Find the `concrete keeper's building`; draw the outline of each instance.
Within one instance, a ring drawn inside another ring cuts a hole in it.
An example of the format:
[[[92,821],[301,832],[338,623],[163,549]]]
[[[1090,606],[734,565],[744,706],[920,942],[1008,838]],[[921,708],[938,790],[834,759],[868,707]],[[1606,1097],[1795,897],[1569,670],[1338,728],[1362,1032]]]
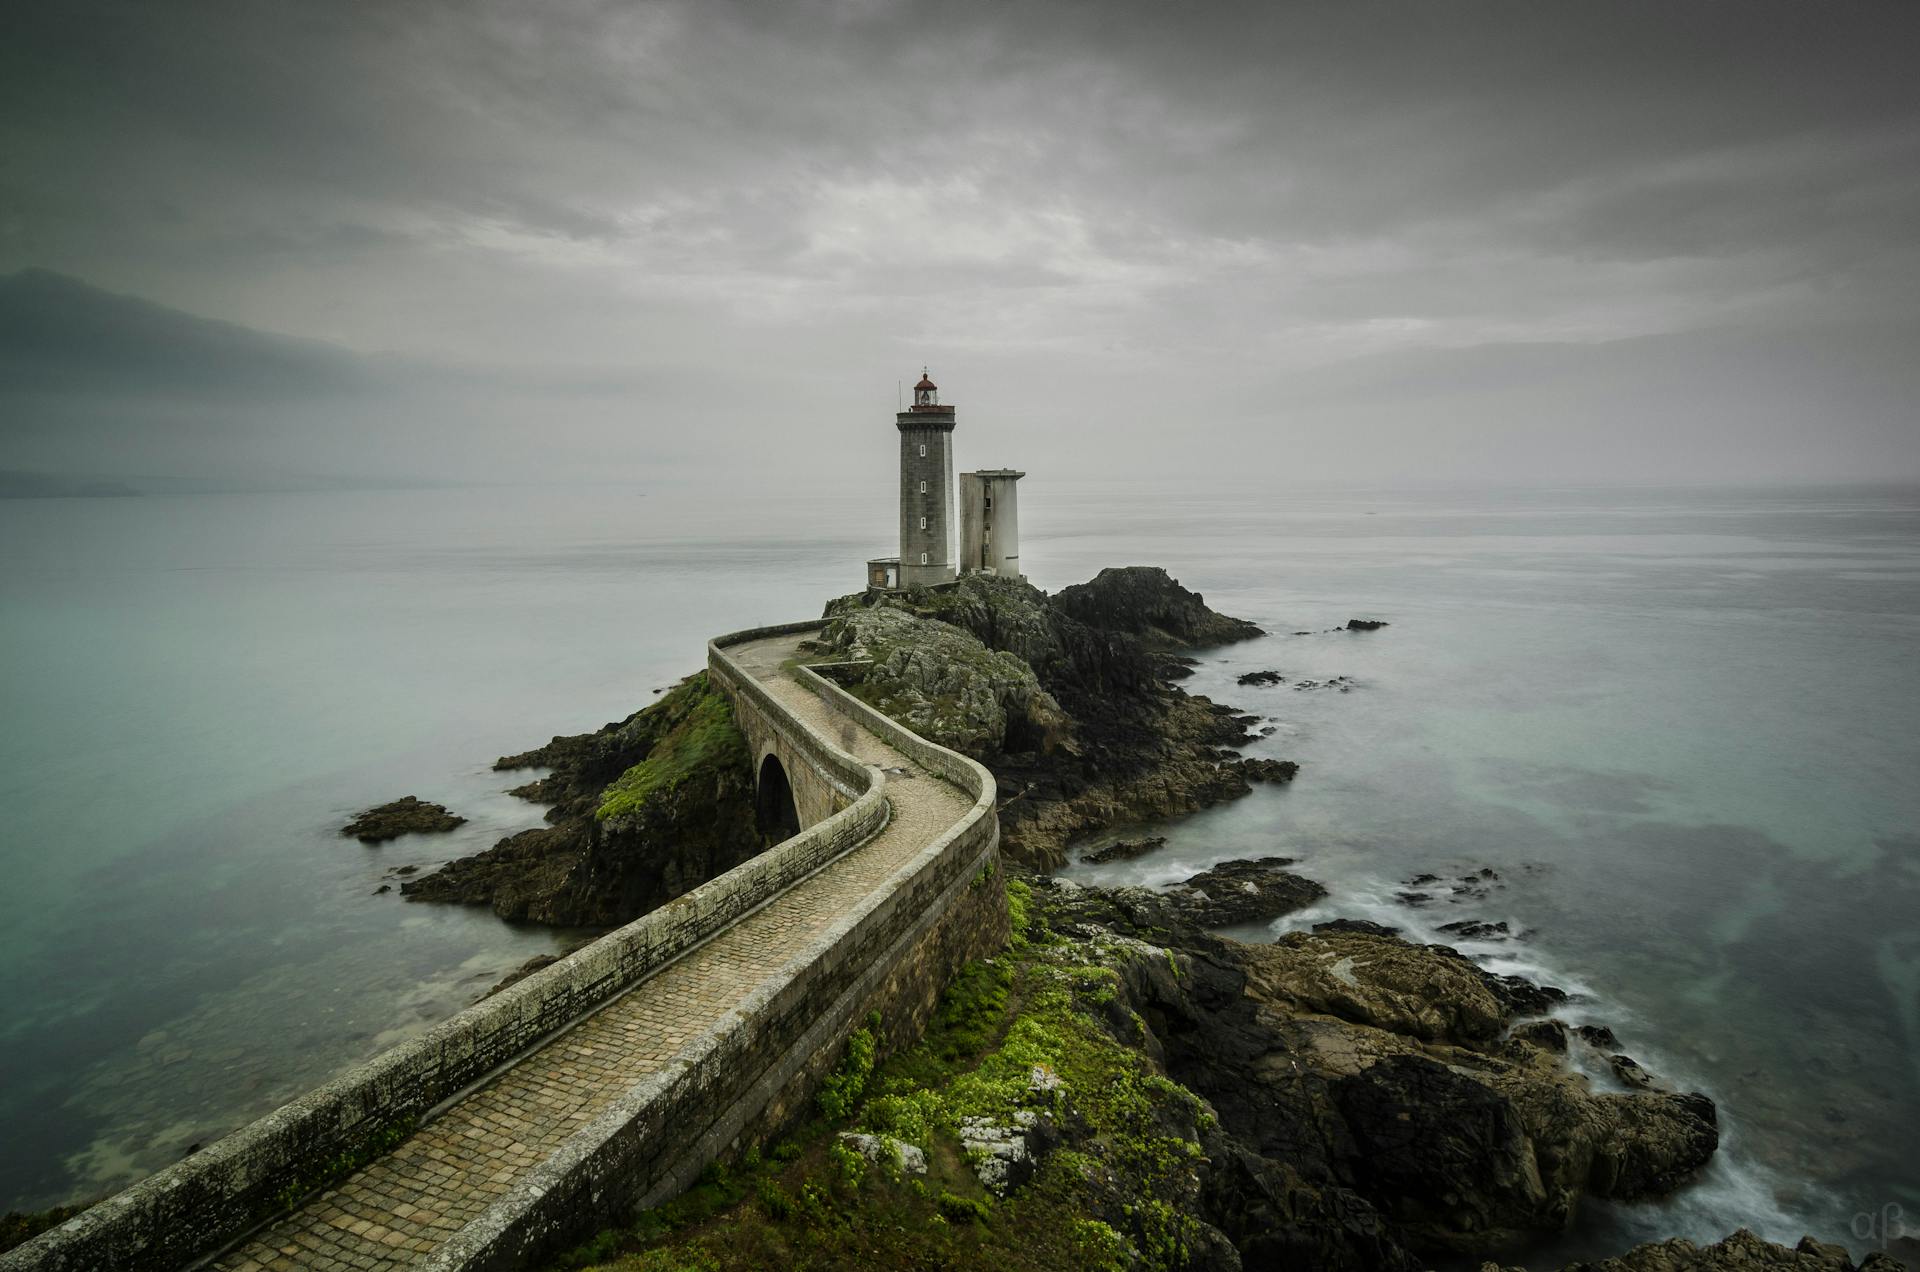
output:
[[[954,582],[958,573],[986,573],[1021,578],[1015,482],[1026,474],[1010,469],[994,469],[960,474],[961,546],[957,562],[954,553],[954,486],[952,439],[956,423],[954,406],[939,404],[937,386],[924,371],[911,406],[895,415],[900,444],[899,557],[871,559],[867,564],[867,586],[879,589],[912,589]]]

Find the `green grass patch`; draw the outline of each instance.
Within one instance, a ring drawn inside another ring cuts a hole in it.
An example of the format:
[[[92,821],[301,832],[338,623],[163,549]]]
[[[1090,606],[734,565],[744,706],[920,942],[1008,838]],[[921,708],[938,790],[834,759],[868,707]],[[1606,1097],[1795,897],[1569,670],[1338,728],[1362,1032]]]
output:
[[[1052,935],[1024,884],[1008,883],[1017,936],[1006,952],[966,967],[947,989],[920,1043],[875,1065],[877,1026],[856,1030],[816,1104],[820,1115],[800,1131],[731,1170],[716,1169],[689,1193],[577,1252],[592,1260],[562,1264],[644,1272],[684,1268],[937,1268],[1007,1272],[1180,1267],[1189,1256],[1194,1222],[1178,1203],[1201,1160],[1197,1132],[1205,1107],[1189,1092],[1155,1072],[1143,1054],[1116,1040],[1098,1023],[1120,982],[1107,951]],[[1000,1199],[979,1184],[957,1134],[962,1118],[979,1115],[1004,1120],[1018,1109],[1045,1109],[1072,1131],[1069,1144],[1047,1156],[1033,1180]],[[837,1141],[844,1128],[889,1135],[922,1148],[930,1170],[920,1178],[870,1164]],[[1052,1097],[1030,1090],[1036,1070],[1059,1077],[1062,1089]]]
[[[694,773],[732,766],[750,772],[751,760],[728,699],[710,685],[704,671],[688,678],[648,709],[647,716],[656,713],[661,732],[643,761],[631,767],[604,790],[597,817],[603,820],[641,811],[651,800],[665,795]]]

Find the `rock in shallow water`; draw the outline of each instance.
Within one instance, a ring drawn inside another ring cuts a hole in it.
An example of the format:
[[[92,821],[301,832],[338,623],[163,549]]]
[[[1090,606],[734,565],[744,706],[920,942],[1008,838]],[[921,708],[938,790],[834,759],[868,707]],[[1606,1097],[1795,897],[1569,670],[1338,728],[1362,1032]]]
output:
[[[411,833],[435,833],[449,831],[465,823],[467,819],[450,813],[444,806],[423,801],[412,795],[361,812],[340,831],[341,835],[355,838],[364,843],[380,843]]]
[[[1118,860],[1132,860],[1164,846],[1167,841],[1165,835],[1135,840],[1121,840],[1084,851],[1080,859],[1085,864],[1102,864]]]

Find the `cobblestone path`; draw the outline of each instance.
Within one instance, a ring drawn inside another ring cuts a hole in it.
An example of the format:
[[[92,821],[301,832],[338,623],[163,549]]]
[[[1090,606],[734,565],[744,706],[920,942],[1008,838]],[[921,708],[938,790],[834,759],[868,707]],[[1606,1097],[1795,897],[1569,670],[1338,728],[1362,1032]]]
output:
[[[780,670],[801,637],[788,635],[731,647],[727,653],[804,722],[843,749],[890,772],[887,792],[894,816],[880,834],[596,1012],[440,1114],[391,1151],[217,1260],[212,1267],[237,1272],[265,1269],[384,1269],[405,1267],[460,1229],[614,1100],[704,1032],[784,964],[790,951],[828,925],[967,812],[973,800],[862,728],[846,732],[847,718]]]

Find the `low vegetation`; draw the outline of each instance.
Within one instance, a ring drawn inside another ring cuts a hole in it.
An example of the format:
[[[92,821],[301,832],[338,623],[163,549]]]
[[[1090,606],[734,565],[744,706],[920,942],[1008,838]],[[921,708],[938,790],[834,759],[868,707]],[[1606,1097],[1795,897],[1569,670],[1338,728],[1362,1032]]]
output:
[[[673,722],[642,761],[629,768],[606,788],[596,815],[603,820],[639,812],[652,800],[671,793],[682,780],[695,773],[731,764],[748,765],[746,743],[737,726],[729,700],[710,685],[704,671],[681,682],[649,710]]]
[[[1000,956],[971,964],[954,980],[921,1042],[875,1065],[877,1021],[852,1033],[837,1071],[823,1084],[814,1119],[762,1154],[712,1168],[687,1194],[572,1252],[557,1266],[637,1272],[691,1272],[727,1268],[990,1268],[996,1270],[1170,1268],[1184,1263],[1190,1226],[1176,1200],[1190,1190],[1206,1111],[1199,1100],[1161,1075],[1101,1023],[1113,1003],[1115,976],[1097,946],[1061,941],[1030,922],[1028,889],[1016,880],[1008,885],[1015,934]],[[1057,1147],[1039,1156],[1032,1178],[1000,1195],[982,1183],[960,1133],[970,1118],[1005,1126],[1023,1112],[1044,1120]],[[844,1146],[842,1130],[889,1136],[924,1152],[928,1171],[911,1176],[890,1160],[875,1163]]]

